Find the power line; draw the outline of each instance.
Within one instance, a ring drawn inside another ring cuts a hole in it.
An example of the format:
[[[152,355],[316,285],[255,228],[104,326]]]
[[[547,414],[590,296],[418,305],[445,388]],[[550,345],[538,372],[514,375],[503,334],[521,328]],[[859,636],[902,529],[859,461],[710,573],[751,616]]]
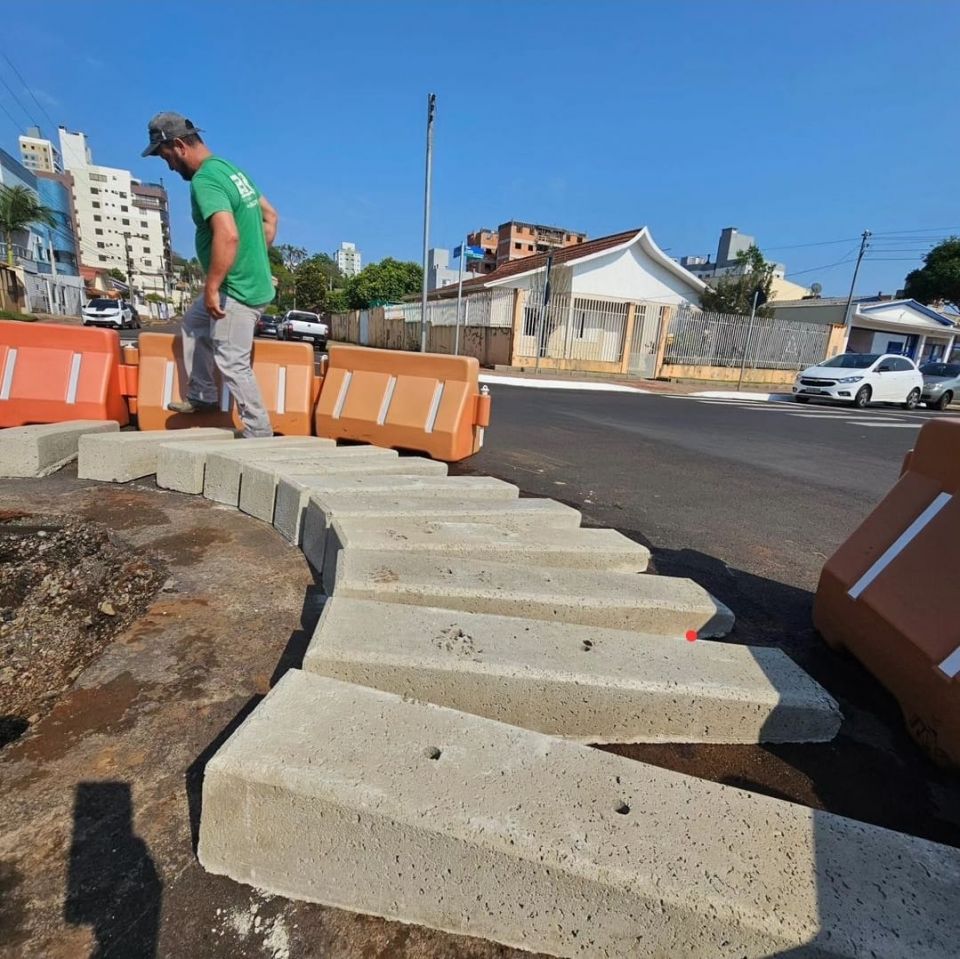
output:
[[[844,258],[833,263],[790,273],[784,276],[788,277],[803,275],[808,273],[831,269],[840,265],[853,261],[857,248],[853,248],[846,254]]]
[[[16,66],[5,52],[0,51],[0,55],[2,55],[4,59],[10,67],[34,102],[55,128],[55,122],[37,98],[20,73]]]

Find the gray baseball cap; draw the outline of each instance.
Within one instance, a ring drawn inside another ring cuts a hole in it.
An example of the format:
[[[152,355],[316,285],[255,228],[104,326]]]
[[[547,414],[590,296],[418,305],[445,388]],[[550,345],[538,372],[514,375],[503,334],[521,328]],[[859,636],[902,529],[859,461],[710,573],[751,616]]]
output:
[[[192,123],[192,121],[175,112],[162,112],[155,115],[148,124],[148,130],[150,141],[147,147],[141,152],[143,157],[155,155],[160,145],[164,142],[203,132]]]

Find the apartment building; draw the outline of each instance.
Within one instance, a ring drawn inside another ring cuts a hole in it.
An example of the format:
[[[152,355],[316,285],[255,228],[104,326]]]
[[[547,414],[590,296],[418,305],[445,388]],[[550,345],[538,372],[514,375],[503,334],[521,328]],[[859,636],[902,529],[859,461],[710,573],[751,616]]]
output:
[[[507,262],[528,256],[547,253],[567,247],[579,245],[586,241],[588,234],[570,231],[564,228],[516,221],[510,221],[498,226],[497,237],[496,266],[498,267]]]
[[[339,249],[335,252],[335,261],[340,271],[344,276],[351,277],[356,275],[362,270],[361,261],[361,252],[357,249],[355,244],[350,242],[341,242]]]
[[[43,137],[41,130],[37,127],[31,127],[26,135],[19,136],[19,146],[21,162],[26,169],[34,173],[49,173],[60,174],[64,172],[64,168],[60,152],[51,141]]]

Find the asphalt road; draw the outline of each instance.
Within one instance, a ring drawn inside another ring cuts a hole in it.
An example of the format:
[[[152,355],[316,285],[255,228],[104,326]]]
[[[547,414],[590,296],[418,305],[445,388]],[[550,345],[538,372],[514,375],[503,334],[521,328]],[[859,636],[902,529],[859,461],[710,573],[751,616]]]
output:
[[[907,736],[894,700],[851,658],[831,652],[813,630],[810,617],[813,592],[823,563],[895,482],[903,458],[928,418],[956,415],[879,406],[862,411],[812,404],[718,401],[675,395],[564,391],[493,385],[493,421],[483,450],[457,471],[493,475],[518,484],[525,494],[553,497],[580,508],[584,525],[613,527],[650,547],[657,573],[694,578],[735,611],[739,622],[729,641],[782,648],[837,697],[846,719],[834,744],[756,747],[632,746],[617,751],[657,764],[749,788],[960,846],[960,779],[933,766]]]

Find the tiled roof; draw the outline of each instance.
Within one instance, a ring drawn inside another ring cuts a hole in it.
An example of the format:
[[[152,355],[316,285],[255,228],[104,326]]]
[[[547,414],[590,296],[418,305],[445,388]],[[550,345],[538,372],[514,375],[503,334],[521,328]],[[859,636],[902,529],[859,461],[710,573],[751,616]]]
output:
[[[643,228],[639,227],[632,230],[557,249],[553,253],[553,264],[556,265],[573,261],[614,248],[628,242],[639,234]],[[549,254],[541,253],[509,261],[494,271],[463,283],[464,288],[477,288],[513,276],[537,270],[545,266]]]

